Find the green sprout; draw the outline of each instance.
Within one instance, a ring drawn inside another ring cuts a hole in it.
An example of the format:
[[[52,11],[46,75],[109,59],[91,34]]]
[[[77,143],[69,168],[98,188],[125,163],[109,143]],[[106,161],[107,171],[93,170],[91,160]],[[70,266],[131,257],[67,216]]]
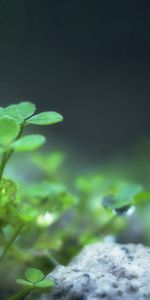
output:
[[[24,288],[16,294],[8,300],[18,300],[25,296],[30,292],[31,292],[35,290],[39,290],[43,291],[53,287],[54,285],[54,281],[51,279],[45,278],[45,276],[41,270],[34,268],[28,268],[25,272],[25,279],[17,279],[16,282]]]

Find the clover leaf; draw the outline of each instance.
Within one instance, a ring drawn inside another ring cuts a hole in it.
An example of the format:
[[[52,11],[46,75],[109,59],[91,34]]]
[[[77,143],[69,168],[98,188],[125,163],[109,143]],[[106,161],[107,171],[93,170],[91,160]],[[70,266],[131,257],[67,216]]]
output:
[[[32,151],[38,148],[43,145],[46,142],[46,138],[42,135],[37,134],[33,135],[29,135],[25,136],[14,142],[11,146],[14,150],[18,152],[27,151]]]
[[[18,123],[16,122],[14,118],[6,116],[2,116],[1,118],[0,116],[0,144],[4,146],[5,146],[12,142],[18,135],[20,131],[20,127]]]
[[[12,117],[20,123],[21,123],[27,118],[31,116],[35,112],[36,108],[36,107],[33,103],[29,102],[22,102],[18,104],[14,104],[9,106],[4,109],[3,113],[5,113],[7,115]]]
[[[50,125],[58,123],[63,121],[63,119],[62,115],[56,112],[55,112],[49,111],[51,112],[43,112],[36,115],[32,117],[27,120],[27,124],[42,125]]]
[[[54,286],[54,282],[52,280],[48,279],[43,279],[43,280],[36,283],[35,282],[35,287],[44,289],[50,287]]]
[[[38,269],[34,268],[28,268],[25,273],[25,276],[28,281],[32,283],[35,283],[44,279],[45,276],[44,275],[42,271]]]
[[[45,278],[45,276],[41,270],[36,268],[28,268],[25,272],[25,278],[27,279],[17,279],[16,281],[17,283],[26,287],[30,287],[34,289],[36,288],[41,289],[46,289],[50,287],[54,286],[54,281],[51,279]]]
[[[21,279],[17,279],[16,282],[20,285],[26,286],[29,287],[33,287],[34,286],[33,283],[30,282],[26,280]]]
[[[54,183],[50,183],[47,181],[43,181],[43,182],[36,184],[32,184],[32,185],[28,187],[27,192],[28,197],[33,198],[45,198],[49,196],[51,196],[51,197],[56,195],[57,197],[60,194],[64,194],[66,191],[66,186],[62,184],[53,182]]]

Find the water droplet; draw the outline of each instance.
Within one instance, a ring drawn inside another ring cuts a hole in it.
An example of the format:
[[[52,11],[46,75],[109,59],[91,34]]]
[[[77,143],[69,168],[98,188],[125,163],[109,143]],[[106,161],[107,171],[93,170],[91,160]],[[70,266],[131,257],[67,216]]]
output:
[[[130,216],[134,213],[135,209],[135,207],[134,206],[130,206],[126,205],[126,206],[119,208],[117,208],[113,209],[113,213],[116,215],[125,215]]]

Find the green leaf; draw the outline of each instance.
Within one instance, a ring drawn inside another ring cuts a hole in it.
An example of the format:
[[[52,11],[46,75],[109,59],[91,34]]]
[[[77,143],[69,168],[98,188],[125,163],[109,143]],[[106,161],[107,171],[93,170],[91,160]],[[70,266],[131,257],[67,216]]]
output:
[[[45,276],[41,270],[34,268],[28,268],[25,273],[25,276],[27,280],[33,283],[35,283],[44,279]]]
[[[54,183],[46,182],[48,181],[44,181],[38,184],[32,185],[29,190],[31,196],[33,197],[37,197],[44,198],[50,196],[58,195],[66,192],[66,186],[62,184],[53,182]]]
[[[22,279],[18,279],[16,280],[17,284],[24,286],[30,287],[34,287],[33,283],[30,282]]]
[[[20,224],[20,226],[23,222],[23,219],[20,217],[18,209],[14,206],[14,203],[8,202],[7,201],[6,205],[2,205],[1,203],[0,209],[1,215],[0,213],[0,218],[2,218],[3,222],[5,225],[10,224],[15,227]]]
[[[126,208],[128,209],[128,205],[129,206],[134,204],[134,200],[137,194],[139,194],[140,191],[141,193],[142,188],[140,185],[136,184],[127,184],[123,183],[123,184],[118,185],[117,189],[113,195],[104,197],[103,201],[103,205],[106,207],[109,207],[113,209],[117,209]]]
[[[37,125],[50,125],[58,123],[63,121],[63,116],[56,112],[52,112],[52,111],[50,112],[43,112],[38,114],[27,120],[27,123]]]
[[[16,121],[12,118],[7,116],[2,116],[4,117],[0,117],[0,144],[5,145],[7,145],[13,141],[18,135],[20,131],[20,127]]]
[[[99,175],[95,175],[93,176],[79,177],[77,178],[75,184],[76,182],[76,187],[81,191],[88,194],[92,192],[95,192],[98,188],[98,191],[103,181],[103,177]]]
[[[134,197],[142,190],[141,186],[136,184],[131,184],[123,186],[122,186],[116,195],[116,201],[117,201],[116,206],[117,208],[124,207],[122,206],[133,204]]]
[[[25,206],[27,207],[21,207],[21,210],[19,215],[21,219],[25,222],[30,222],[34,220],[38,215],[38,211],[37,209],[30,206]]]
[[[32,151],[38,148],[43,145],[46,141],[46,138],[42,135],[38,135],[39,134],[35,135],[28,135],[24,137],[23,137],[16,141],[11,145],[14,150],[18,152],[27,151]]]
[[[30,102],[22,102],[18,104],[14,104],[9,106],[5,108],[5,114],[7,114],[7,115],[12,117],[18,121],[20,123],[22,123],[25,119],[29,117],[35,112],[36,108],[34,104]]]
[[[54,281],[50,279],[45,279],[41,281],[40,281],[36,283],[35,282],[35,287],[44,289],[47,288],[55,286],[54,285]]]
[[[48,173],[48,174],[57,172],[64,162],[65,159],[65,155],[61,152],[56,151],[54,152],[49,154],[45,154],[44,156],[41,154],[34,155],[32,159],[33,163],[34,163],[42,170]]]
[[[6,205],[8,203],[14,204],[16,197],[17,188],[16,184],[12,180],[6,179],[2,179],[0,185],[0,207]]]
[[[146,191],[142,192],[141,192],[136,195],[134,201],[135,205],[142,205],[142,206],[147,203],[149,202],[150,198],[150,192],[144,192]]]

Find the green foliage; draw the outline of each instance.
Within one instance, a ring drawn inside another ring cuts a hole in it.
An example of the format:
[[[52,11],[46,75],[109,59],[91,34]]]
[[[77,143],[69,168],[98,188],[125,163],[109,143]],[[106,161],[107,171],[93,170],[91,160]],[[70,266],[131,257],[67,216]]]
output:
[[[41,183],[29,185],[26,191],[28,197],[33,199],[33,202],[35,198],[38,199],[46,198],[54,196],[58,197],[60,195],[64,195],[64,194],[66,191],[66,186],[60,183],[54,182],[42,181]]]
[[[16,282],[21,285],[24,286],[32,287],[33,289],[36,288],[46,289],[53,286],[54,284],[54,282],[50,279],[46,279],[44,274],[40,269],[34,268],[28,268],[25,272],[25,279],[17,279]]]
[[[12,180],[6,179],[2,179],[0,183],[0,207],[2,207],[8,204],[13,204],[15,203],[17,188],[16,184]]]
[[[5,113],[9,115],[8,116],[12,117],[18,121],[19,123],[23,123],[24,120],[29,117],[35,112],[36,108],[34,104],[29,102],[22,102],[18,104],[14,104],[9,106],[5,108]]]
[[[63,121],[63,117],[59,114],[56,112],[44,112],[34,116],[27,120],[27,123],[37,125],[50,125],[58,123]]]
[[[44,136],[36,134],[37,135],[29,135],[25,136],[14,142],[11,146],[14,150],[18,152],[27,151],[31,151],[35,150],[41,146],[46,142],[46,138]]]
[[[54,286],[54,282],[52,280],[48,279],[44,279],[40,281],[35,283],[35,287],[37,287],[39,289],[46,289]]]
[[[0,249],[0,262],[2,263],[7,254],[15,259],[18,258],[18,253],[21,260],[30,256],[31,255],[25,255],[21,245],[13,245],[24,235],[25,240],[27,235],[22,232],[28,233],[31,225],[32,230],[31,231],[31,236],[35,229],[38,228],[38,221],[42,214],[46,214],[48,209],[48,205],[43,205],[42,200],[44,203],[45,197],[51,197],[55,198],[59,195],[63,204],[69,200],[62,199],[66,193],[63,185],[46,183],[42,185],[38,185],[29,189],[24,188],[24,191],[21,192],[21,187],[19,193],[17,193],[17,187],[16,183],[9,179],[4,178],[4,173],[7,163],[14,152],[32,151],[40,147],[45,143],[46,139],[43,135],[36,134],[26,135],[22,137],[23,131],[27,125],[33,124],[38,125],[49,125],[57,123],[63,120],[63,117],[59,114],[55,112],[44,112],[32,117],[36,109],[35,104],[28,102],[23,102],[0,108],[0,152],[1,156],[0,171]],[[41,288],[42,289],[52,286],[52,282],[44,278],[44,274],[38,269],[28,268],[25,274],[26,280],[19,279],[17,282],[27,287]],[[12,297],[12,299],[18,299],[23,295],[20,292],[16,297]],[[38,203],[35,205],[36,198]]]
[[[48,154],[45,153],[44,155],[39,153],[33,156],[32,160],[35,165],[39,167],[39,169],[45,173],[45,176],[49,177],[54,176],[55,173],[58,177],[58,173],[60,173],[60,169],[62,166],[65,160],[65,158],[64,153],[63,153],[59,151],[55,151],[55,152]]]
[[[33,283],[35,283],[42,280],[44,277],[44,275],[42,271],[34,268],[28,268],[25,273],[25,276],[27,280]]]
[[[99,187],[102,186],[103,182],[103,180],[104,180],[102,176],[96,174],[95,173],[93,177],[92,175],[85,177],[86,176],[78,177],[76,180],[76,186],[82,193],[86,193],[88,194],[93,192],[94,191],[99,190]]]
[[[15,216],[16,214],[14,213],[15,209],[15,202],[16,198],[17,188],[16,184],[12,180],[6,179],[2,179],[0,183],[0,227],[1,225],[3,229],[3,226],[9,224],[15,224],[16,220],[15,221]]]
[[[1,117],[0,118],[0,143],[2,146],[6,146],[14,140],[17,136],[19,134],[20,128],[18,124],[15,119],[12,118],[7,116],[3,116]]]
[[[14,104],[4,108],[2,106],[0,109],[0,154],[11,148],[16,151],[30,151],[34,150],[43,145],[45,141],[45,137],[41,135],[33,135],[27,136],[20,138],[22,134],[23,129],[28,125],[32,124],[39,125],[48,125],[55,124],[62,121],[63,117],[59,114],[55,112],[46,112],[38,114],[39,115],[31,116],[35,113],[36,108],[34,104],[29,102],[22,102],[18,104]]]
[[[0,223],[0,258],[2,279],[6,263],[8,264],[8,270],[13,266],[19,265],[19,272],[25,271],[26,266],[35,266],[40,269],[30,268],[26,270],[24,279],[17,279],[17,283],[24,288],[15,296],[9,300],[21,299],[26,291],[30,291],[33,289],[44,289],[54,286],[53,282],[45,277],[40,268],[46,272],[55,265],[57,265],[57,259],[63,264],[67,262],[86,244],[104,240],[108,235],[114,238],[127,226],[128,216],[128,211],[130,207],[137,206],[137,212],[144,210],[150,199],[150,189],[139,183],[139,180],[128,180],[123,178],[119,173],[114,175],[114,166],[111,174],[111,168],[91,173],[92,172],[77,175],[73,174],[66,175],[66,168],[64,165],[65,156],[63,152],[57,151],[45,153],[40,152],[30,156],[21,156],[24,163],[20,170],[19,176],[15,181],[5,178],[4,174],[6,166],[13,153],[25,151],[29,152],[35,150],[44,144],[46,140],[44,136],[39,134],[23,135],[25,127],[32,124],[39,125],[45,125],[54,124],[62,121],[63,117],[59,114],[54,112],[45,112],[33,116],[36,108],[34,104],[29,102],[21,102],[21,103],[9,106],[5,108],[0,108]],[[29,171],[26,177],[24,175],[24,167],[28,164]],[[145,221],[149,224],[149,215]]]
[[[16,294],[16,295],[9,299],[9,300],[13,300],[22,299],[22,297],[26,296],[28,293],[37,289],[43,291],[53,287],[54,285],[54,281],[50,279],[46,279],[44,274],[43,273],[40,269],[32,268],[28,268],[25,273],[25,278],[27,279],[17,279],[16,282],[24,288]]]
[[[115,189],[111,191],[111,195],[105,199],[104,200],[103,202],[104,206],[109,207],[112,209],[119,209],[121,208],[130,206],[135,204],[135,200],[136,198],[142,190],[142,189],[141,185],[125,183],[126,182],[121,182],[119,185],[119,182],[116,188],[115,186]]]
[[[29,281],[22,279],[18,279],[16,280],[17,284],[24,286],[30,287],[33,288],[33,283]]]

